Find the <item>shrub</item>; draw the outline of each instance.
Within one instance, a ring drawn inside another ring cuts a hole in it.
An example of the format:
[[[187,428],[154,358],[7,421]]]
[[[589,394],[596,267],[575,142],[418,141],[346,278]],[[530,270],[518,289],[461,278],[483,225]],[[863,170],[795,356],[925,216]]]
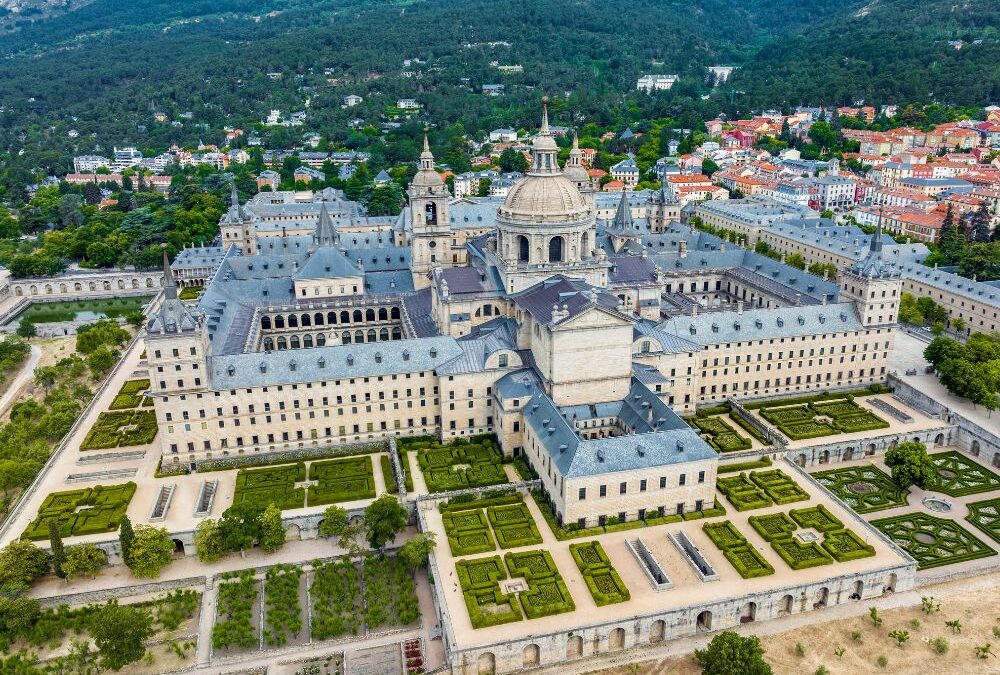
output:
[[[811,528],[821,532],[826,532],[843,529],[843,525],[824,505],[820,504],[816,506],[804,509],[793,509],[788,513],[794,521],[800,526],[804,528]]]
[[[81,450],[102,449],[126,446],[144,445],[153,442],[158,431],[155,412],[146,410],[102,412],[80,446]]]
[[[428,489],[432,492],[438,492],[475,487],[485,487],[506,483],[507,479],[502,464],[502,459],[495,439],[491,436],[478,436],[470,439],[459,439],[450,446],[443,446],[433,439],[425,447],[423,441],[406,445],[408,449],[418,448],[418,464],[424,475]],[[466,464],[469,468],[457,468]]]
[[[790,520],[786,514],[782,513],[775,513],[762,516],[750,516],[747,521],[766,541],[770,542],[776,539],[788,538],[796,528],[795,523]]]
[[[309,465],[309,480],[319,482],[314,486],[310,486],[307,494],[309,507],[365,499],[371,499],[377,496],[371,455],[365,455],[341,459],[314,461]]]
[[[745,579],[767,576],[774,573],[774,569],[761,555],[757,550],[747,545],[724,549],[723,552],[725,557],[741,575]]]
[[[363,610],[362,589],[362,576],[360,567],[345,557],[343,560],[323,563],[314,563],[314,580],[309,592],[313,604],[311,633],[312,639],[320,641],[347,634],[357,635],[362,623]]]
[[[598,541],[570,544],[570,551],[573,558],[582,573],[589,590],[597,605],[602,606],[626,601],[630,599],[630,593],[615,569],[611,564],[599,542]]]
[[[794,570],[800,570],[832,563],[832,558],[819,546],[814,542],[804,544],[790,537],[774,539],[770,542],[772,547],[787,564]]]
[[[473,628],[480,628],[508,623],[521,620],[522,616],[519,602],[514,594],[502,594],[497,582],[508,578],[503,562],[499,556],[472,560],[461,560],[456,563],[456,571]]]
[[[509,552],[504,556],[507,566],[512,576],[523,576],[529,585],[528,590],[519,594],[522,606],[526,617],[531,619],[575,610],[575,605],[569,592],[564,583],[550,554],[542,549],[523,552]]]
[[[230,647],[249,648],[256,648],[259,643],[256,634],[255,622],[252,611],[258,596],[258,583],[255,579],[251,570],[226,573],[221,576],[223,582],[219,587],[217,605],[217,618],[212,630],[212,645],[215,650],[224,649],[229,650]]]
[[[482,509],[446,513],[442,516],[446,535],[452,555],[457,556],[468,555],[487,552],[495,550],[495,545]]]
[[[865,543],[856,533],[848,529],[825,532],[821,546],[838,562],[845,562],[873,556],[875,555],[875,548]]]
[[[739,476],[727,477],[717,479],[717,487],[738,511],[744,511],[769,506],[772,502],[762,491],[749,481],[746,474],[741,473]]]
[[[717,474],[724,474],[742,472],[754,469],[765,468],[773,465],[769,457],[764,457],[760,460],[734,463],[730,464],[719,464]]]
[[[136,483],[131,482],[123,484],[110,486],[99,486],[70,491],[50,493],[41,504],[38,517],[25,530],[24,537],[33,540],[48,539],[48,520],[55,520],[59,527],[60,535],[64,537],[78,535],[106,533],[115,531],[136,490]]]
[[[809,494],[784,472],[779,469],[768,471],[760,471],[749,473],[750,480],[762,489],[768,497],[777,504],[781,505],[809,499]]]
[[[294,565],[277,565],[267,570],[264,585],[266,630],[264,638],[267,644],[271,646],[286,645],[290,632],[293,637],[297,637],[302,628],[301,608],[299,600],[299,584],[302,572],[300,568]]]
[[[931,642],[932,647],[937,654],[942,655],[947,654],[950,648],[949,642],[946,638],[942,637],[936,637]]]
[[[724,551],[730,548],[735,548],[745,546],[747,542],[745,538],[730,521],[722,521],[724,522],[710,523],[702,526],[706,534],[719,549]]]

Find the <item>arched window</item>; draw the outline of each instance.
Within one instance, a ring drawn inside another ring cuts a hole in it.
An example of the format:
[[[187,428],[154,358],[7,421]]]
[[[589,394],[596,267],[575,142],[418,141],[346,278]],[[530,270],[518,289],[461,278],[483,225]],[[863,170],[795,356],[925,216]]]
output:
[[[289,328],[298,327],[298,319],[296,315],[292,314],[287,317],[287,324]]]
[[[283,315],[277,315],[274,319],[274,328],[281,329],[285,328],[285,323]]]
[[[377,331],[373,328],[368,330],[367,335],[367,342],[377,342]]]
[[[302,314],[300,321],[300,325],[304,327],[311,325],[311,318],[309,314]]]
[[[324,325],[324,315],[320,312],[315,313],[313,321],[314,325],[320,326]]]
[[[391,308],[390,315],[391,320],[400,320],[400,312],[399,308],[395,306]]]
[[[379,330],[379,341],[385,341],[389,340],[389,331],[386,327]]]
[[[303,338],[303,348],[309,348],[313,347],[313,339],[311,335],[304,335]]]
[[[264,339],[263,344],[265,351],[273,351],[273,339],[269,337]]]
[[[548,256],[549,262],[562,262],[563,258],[563,247],[564,245],[562,236],[556,236],[551,239],[549,243],[549,254]]]
[[[263,316],[261,320],[261,325],[262,329],[271,329],[271,320],[269,316]]]
[[[326,343],[326,339],[325,335],[321,333],[316,336],[316,347],[323,347]]]
[[[376,314],[374,309],[370,308],[365,311],[365,321],[376,321]]]
[[[529,242],[526,236],[521,235],[517,237],[518,245],[518,262],[527,262],[529,259]]]
[[[428,202],[425,206],[425,220],[426,224],[433,225],[437,225],[437,214],[436,203],[432,202]]]
[[[352,336],[350,331],[343,331],[341,338],[342,344],[352,344]]]
[[[400,328],[395,326],[392,330],[392,340],[398,340],[402,339],[402,333]]]
[[[343,323],[350,323],[350,314],[349,312],[345,310],[340,313],[340,322]]]
[[[378,319],[381,321],[388,321],[388,312],[386,308],[383,307],[378,309]]]
[[[364,320],[362,311],[359,309],[353,311],[353,321],[356,323],[360,323]]]
[[[364,343],[365,339],[364,330],[357,330],[354,335],[354,339],[356,343]]]
[[[337,324],[337,313],[332,311],[327,314],[327,324],[332,325]]]
[[[300,344],[299,337],[295,335],[290,337],[290,346],[292,349],[296,349],[300,348]]]
[[[287,343],[285,337],[282,336],[277,339],[277,346],[278,350],[283,350],[287,349]]]

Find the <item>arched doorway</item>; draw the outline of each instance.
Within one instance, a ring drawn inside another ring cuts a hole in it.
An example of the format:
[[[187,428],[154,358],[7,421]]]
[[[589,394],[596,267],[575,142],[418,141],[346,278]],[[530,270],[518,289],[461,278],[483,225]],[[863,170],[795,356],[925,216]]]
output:
[[[698,614],[696,622],[696,628],[700,631],[711,631],[712,627],[712,613],[708,609]]]
[[[608,642],[609,646],[609,651],[615,651],[624,649],[625,637],[625,632],[623,628],[615,628],[610,633]]]
[[[523,651],[523,667],[527,668],[539,665],[539,648],[537,644],[528,644]]]
[[[296,541],[301,540],[301,530],[299,526],[295,524],[289,524],[285,529],[286,541]]]
[[[663,641],[665,636],[665,622],[662,620],[657,620],[652,623],[650,630],[650,642],[655,643]]]
[[[859,600],[863,598],[864,585],[862,581],[855,582],[853,587],[853,591],[850,597],[853,600]]]
[[[794,601],[793,596],[789,594],[782,597],[778,605],[778,617],[785,616],[792,614]]]
[[[995,468],[1000,468],[1000,452],[994,454],[992,462],[992,466]]]
[[[826,464],[829,462],[830,452],[829,450],[824,450],[820,453],[819,460],[819,464]]]
[[[478,671],[479,675],[494,675],[495,671],[495,657],[493,653],[489,652],[485,652],[480,655],[478,659]]]
[[[740,617],[740,624],[749,623],[755,621],[757,605],[753,602],[748,602],[741,608]]]
[[[876,452],[876,443],[872,443],[867,446],[866,455],[869,456],[873,456]]]
[[[980,453],[980,444],[978,440],[973,440],[971,446],[971,452],[973,455],[978,457]]]
[[[938,433],[935,437],[934,441],[934,445],[937,446],[943,446],[944,444],[944,434],[942,433]]]
[[[583,653],[583,640],[581,636],[570,636],[567,641],[567,646],[566,653],[567,659],[582,657]]]
[[[843,461],[849,461],[853,459],[854,451],[854,447],[848,447],[844,452],[842,458]]]
[[[889,577],[883,592],[886,593],[893,593],[898,580],[897,575],[894,573],[889,575]]]
[[[518,247],[518,262],[528,262],[529,258],[529,242],[526,236],[521,235],[517,237]]]
[[[827,587],[823,587],[818,590],[816,594],[816,599],[813,605],[813,608],[816,609],[824,607],[827,605],[829,597],[829,591]]]
[[[174,557],[182,557],[186,556],[184,543],[179,539],[172,539],[174,546]]]
[[[560,235],[552,238],[549,242],[548,258],[549,262],[562,262],[563,258],[564,240]]]
[[[800,467],[804,468],[807,462],[807,458],[805,454],[800,454],[795,458],[795,463]]]

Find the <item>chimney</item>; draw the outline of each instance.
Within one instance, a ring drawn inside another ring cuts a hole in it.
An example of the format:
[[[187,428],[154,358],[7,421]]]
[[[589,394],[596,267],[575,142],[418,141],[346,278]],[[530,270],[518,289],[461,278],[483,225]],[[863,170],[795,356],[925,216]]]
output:
[[[681,258],[685,258],[687,255],[687,241],[681,240],[678,246],[678,251]]]

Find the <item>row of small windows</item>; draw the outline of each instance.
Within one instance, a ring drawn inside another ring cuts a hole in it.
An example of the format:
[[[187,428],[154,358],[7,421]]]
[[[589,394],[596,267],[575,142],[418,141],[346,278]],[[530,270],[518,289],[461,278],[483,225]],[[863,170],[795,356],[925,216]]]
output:
[[[624,495],[628,494],[628,481],[619,482],[619,495]],[[640,479],[638,482],[638,491],[643,492],[647,491],[648,483],[647,479]],[[598,489],[598,496],[602,498],[607,497],[608,492],[606,484],[601,484]],[[587,499],[587,487],[581,487],[578,491],[578,498],[581,502]],[[680,473],[677,486],[685,486],[687,483],[687,474]],[[666,489],[668,480],[666,476],[659,476],[659,489]],[[705,471],[698,471],[697,482],[700,484],[705,482]]]
[[[400,320],[401,316],[399,307],[387,308],[383,307],[378,309],[370,308],[365,310],[357,309],[353,310],[332,311],[325,314],[322,312],[296,314],[271,316],[266,315],[261,318],[261,328],[266,329],[277,329],[342,324],[378,321]]]

